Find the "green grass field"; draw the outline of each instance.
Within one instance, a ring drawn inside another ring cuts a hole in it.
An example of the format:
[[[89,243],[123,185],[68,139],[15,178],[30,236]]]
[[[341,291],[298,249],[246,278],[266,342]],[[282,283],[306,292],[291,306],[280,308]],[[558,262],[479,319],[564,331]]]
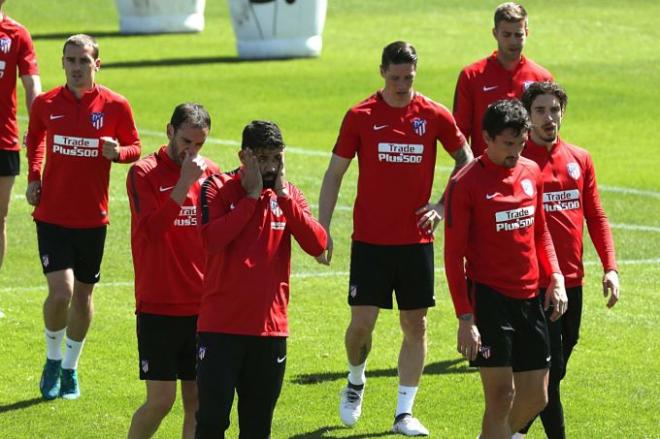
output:
[[[321,59],[237,63],[226,1],[207,1],[206,30],[199,35],[120,36],[113,2],[100,0],[9,0],[6,11],[30,29],[36,44],[45,91],[65,82],[60,62],[62,40],[69,34],[84,32],[99,36],[103,64],[97,81],[125,95],[132,103],[146,155],[165,141],[164,130],[174,105],[184,101],[203,102],[213,116],[213,130],[203,152],[228,170],[237,166],[236,142],[245,123],[259,117],[278,121],[290,148],[287,157],[288,175],[315,205],[331,147],[345,110],[382,85],[378,72],[380,50],[396,38],[413,42],[420,56],[416,89],[450,107],[456,78],[461,67],[490,53],[495,44],[490,34],[492,12],[499,1],[417,0],[330,0]],[[660,184],[657,134],[660,72],[660,3],[650,0],[621,2],[612,0],[552,1],[528,0],[525,4],[531,16],[527,55],[550,69],[569,92],[569,106],[562,137],[593,152],[603,201],[613,227],[621,273],[622,299],[615,309],[607,310],[599,289],[600,265],[590,243],[586,249],[587,276],[582,336],[562,388],[569,436],[573,438],[660,438],[660,345],[658,341],[660,280]],[[80,364],[81,400],[44,402],[39,398],[38,383],[44,358],[41,306],[46,293],[38,259],[34,226],[24,197],[26,161],[17,181],[8,223],[9,248],[0,276],[0,438],[124,438],[133,412],[144,401],[144,384],[138,380],[129,231],[129,212],[124,183],[128,166],[113,165],[111,188],[111,218],[101,282],[95,292],[96,314]],[[296,251],[293,262],[288,371],[274,421],[273,438],[387,438],[396,401],[396,359],[401,338],[396,312],[383,312],[375,333],[362,420],[355,429],[343,429],[337,415],[338,394],[346,374],[343,335],[349,314],[346,297],[352,202],[355,194],[356,166],[352,166],[344,182],[332,229],[336,251],[329,269]],[[441,265],[442,237],[436,243],[438,306],[429,313],[429,356],[414,412],[438,438],[474,438],[479,433],[482,407],[480,379],[455,352],[456,324]],[[174,438],[180,435],[181,411],[178,403],[159,429],[158,438]],[[452,161],[440,154],[435,193],[442,191]],[[534,425],[529,438],[545,437],[539,423]],[[21,100],[21,130],[27,125]],[[234,424],[227,437],[238,437]]]

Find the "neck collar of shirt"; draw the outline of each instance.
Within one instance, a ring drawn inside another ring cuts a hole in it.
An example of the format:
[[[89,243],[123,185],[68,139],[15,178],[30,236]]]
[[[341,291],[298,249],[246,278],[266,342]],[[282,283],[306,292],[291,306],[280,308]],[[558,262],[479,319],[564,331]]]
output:
[[[84,92],[79,101],[84,101],[89,100],[94,98],[98,95],[99,91],[99,85],[94,84],[92,88]],[[77,101],[78,99],[71,89],[65,84],[63,87],[64,96],[71,100]]]
[[[383,91],[382,89],[378,91],[377,90],[376,95],[377,99],[389,109],[395,111],[403,111],[407,109],[415,100],[418,96],[418,93],[415,91],[413,91],[413,95],[410,100],[405,106],[401,107],[395,107],[388,104],[383,95]]]
[[[488,59],[488,61],[494,64],[498,68],[502,71],[512,75],[522,68],[527,62],[527,60],[525,56],[521,54],[521,58],[517,65],[511,70],[507,70],[500,62],[497,57],[498,52],[496,49],[491,55]]]
[[[508,176],[512,174],[518,165],[512,168],[508,168],[504,166],[496,164],[489,158],[485,150],[483,154],[479,159],[485,169],[496,173],[497,175]]]

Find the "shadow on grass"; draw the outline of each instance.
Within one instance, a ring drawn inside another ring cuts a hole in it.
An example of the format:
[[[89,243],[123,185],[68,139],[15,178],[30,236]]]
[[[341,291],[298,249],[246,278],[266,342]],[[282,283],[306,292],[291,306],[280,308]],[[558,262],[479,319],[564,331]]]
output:
[[[424,374],[429,375],[454,374],[474,373],[478,369],[469,368],[463,358],[441,361],[429,364],[424,369]],[[340,372],[329,372],[323,373],[301,374],[293,377],[291,381],[295,384],[305,385],[314,384],[340,380],[344,380],[348,374],[345,370]],[[369,370],[368,368],[366,373],[367,377],[394,377],[398,375],[396,367],[388,369]],[[461,366],[455,366],[460,363],[464,363]]]
[[[346,427],[338,426],[325,426],[327,427],[322,427],[310,432],[300,434],[290,437],[290,439],[330,439],[334,438],[355,439],[382,437],[394,435],[390,430],[376,433],[363,433],[346,436],[336,436],[330,435],[331,432],[339,430],[346,430]]]
[[[39,398],[34,398],[26,400],[20,401],[5,405],[0,405],[0,413],[3,413],[11,411],[24,409],[47,401],[42,398],[38,397]]]

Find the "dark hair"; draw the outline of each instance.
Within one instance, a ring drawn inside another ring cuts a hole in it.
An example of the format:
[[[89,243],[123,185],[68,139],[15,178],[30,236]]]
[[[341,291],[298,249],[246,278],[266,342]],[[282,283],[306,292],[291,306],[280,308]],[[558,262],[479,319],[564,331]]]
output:
[[[91,36],[84,34],[77,34],[69,37],[65,42],[63,48],[63,55],[67,46],[71,45],[79,47],[91,46],[93,50],[92,55],[95,60],[99,58],[99,46],[95,38]]]
[[[498,22],[505,21],[511,23],[515,23],[523,20],[527,21],[527,13],[525,9],[522,5],[512,2],[507,2],[501,4],[496,8],[494,16],[494,25],[497,29]]]
[[[383,50],[381,60],[381,68],[385,70],[392,64],[410,64],[417,65],[417,56],[415,48],[409,43],[402,41],[397,41],[387,45]]]
[[[531,127],[531,123],[528,114],[523,105],[518,99],[512,100],[499,100],[489,105],[482,119],[482,129],[487,132],[489,137],[493,139],[507,129],[512,129],[517,137],[522,132],[526,132]]]
[[[195,128],[199,128],[203,129],[206,128],[210,130],[211,126],[211,121],[210,116],[206,109],[202,105],[194,103],[183,103],[176,106],[172,115],[170,122],[175,132],[186,122]]]
[[[566,109],[568,98],[564,89],[559,84],[549,81],[544,82],[534,82],[527,87],[521,98],[523,104],[528,113],[531,113],[531,108],[534,101],[538,96],[546,94],[554,95],[559,100],[562,111]]]
[[[277,124],[271,121],[259,120],[254,120],[245,126],[242,135],[241,149],[251,148],[252,149],[259,149],[263,148],[268,149],[281,149],[285,147],[281,132]]]

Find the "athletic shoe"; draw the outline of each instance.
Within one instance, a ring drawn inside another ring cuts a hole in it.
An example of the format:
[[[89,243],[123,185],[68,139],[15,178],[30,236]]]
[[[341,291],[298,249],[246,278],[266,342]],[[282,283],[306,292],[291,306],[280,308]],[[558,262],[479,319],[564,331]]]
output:
[[[76,369],[67,369],[61,368],[61,381],[60,396],[64,399],[72,400],[80,398],[80,392],[78,382],[77,373]]]
[[[61,380],[60,376],[61,364],[61,360],[57,360],[47,359],[42,372],[40,383],[40,390],[44,399],[49,400],[59,397]]]
[[[392,428],[392,432],[402,434],[406,436],[429,436],[429,430],[421,424],[421,422],[416,418],[409,414],[405,413],[400,415],[396,417]]]
[[[339,409],[341,421],[347,426],[351,427],[358,421],[361,414],[361,409],[364,389],[356,389],[349,384],[340,392],[340,402]]]

